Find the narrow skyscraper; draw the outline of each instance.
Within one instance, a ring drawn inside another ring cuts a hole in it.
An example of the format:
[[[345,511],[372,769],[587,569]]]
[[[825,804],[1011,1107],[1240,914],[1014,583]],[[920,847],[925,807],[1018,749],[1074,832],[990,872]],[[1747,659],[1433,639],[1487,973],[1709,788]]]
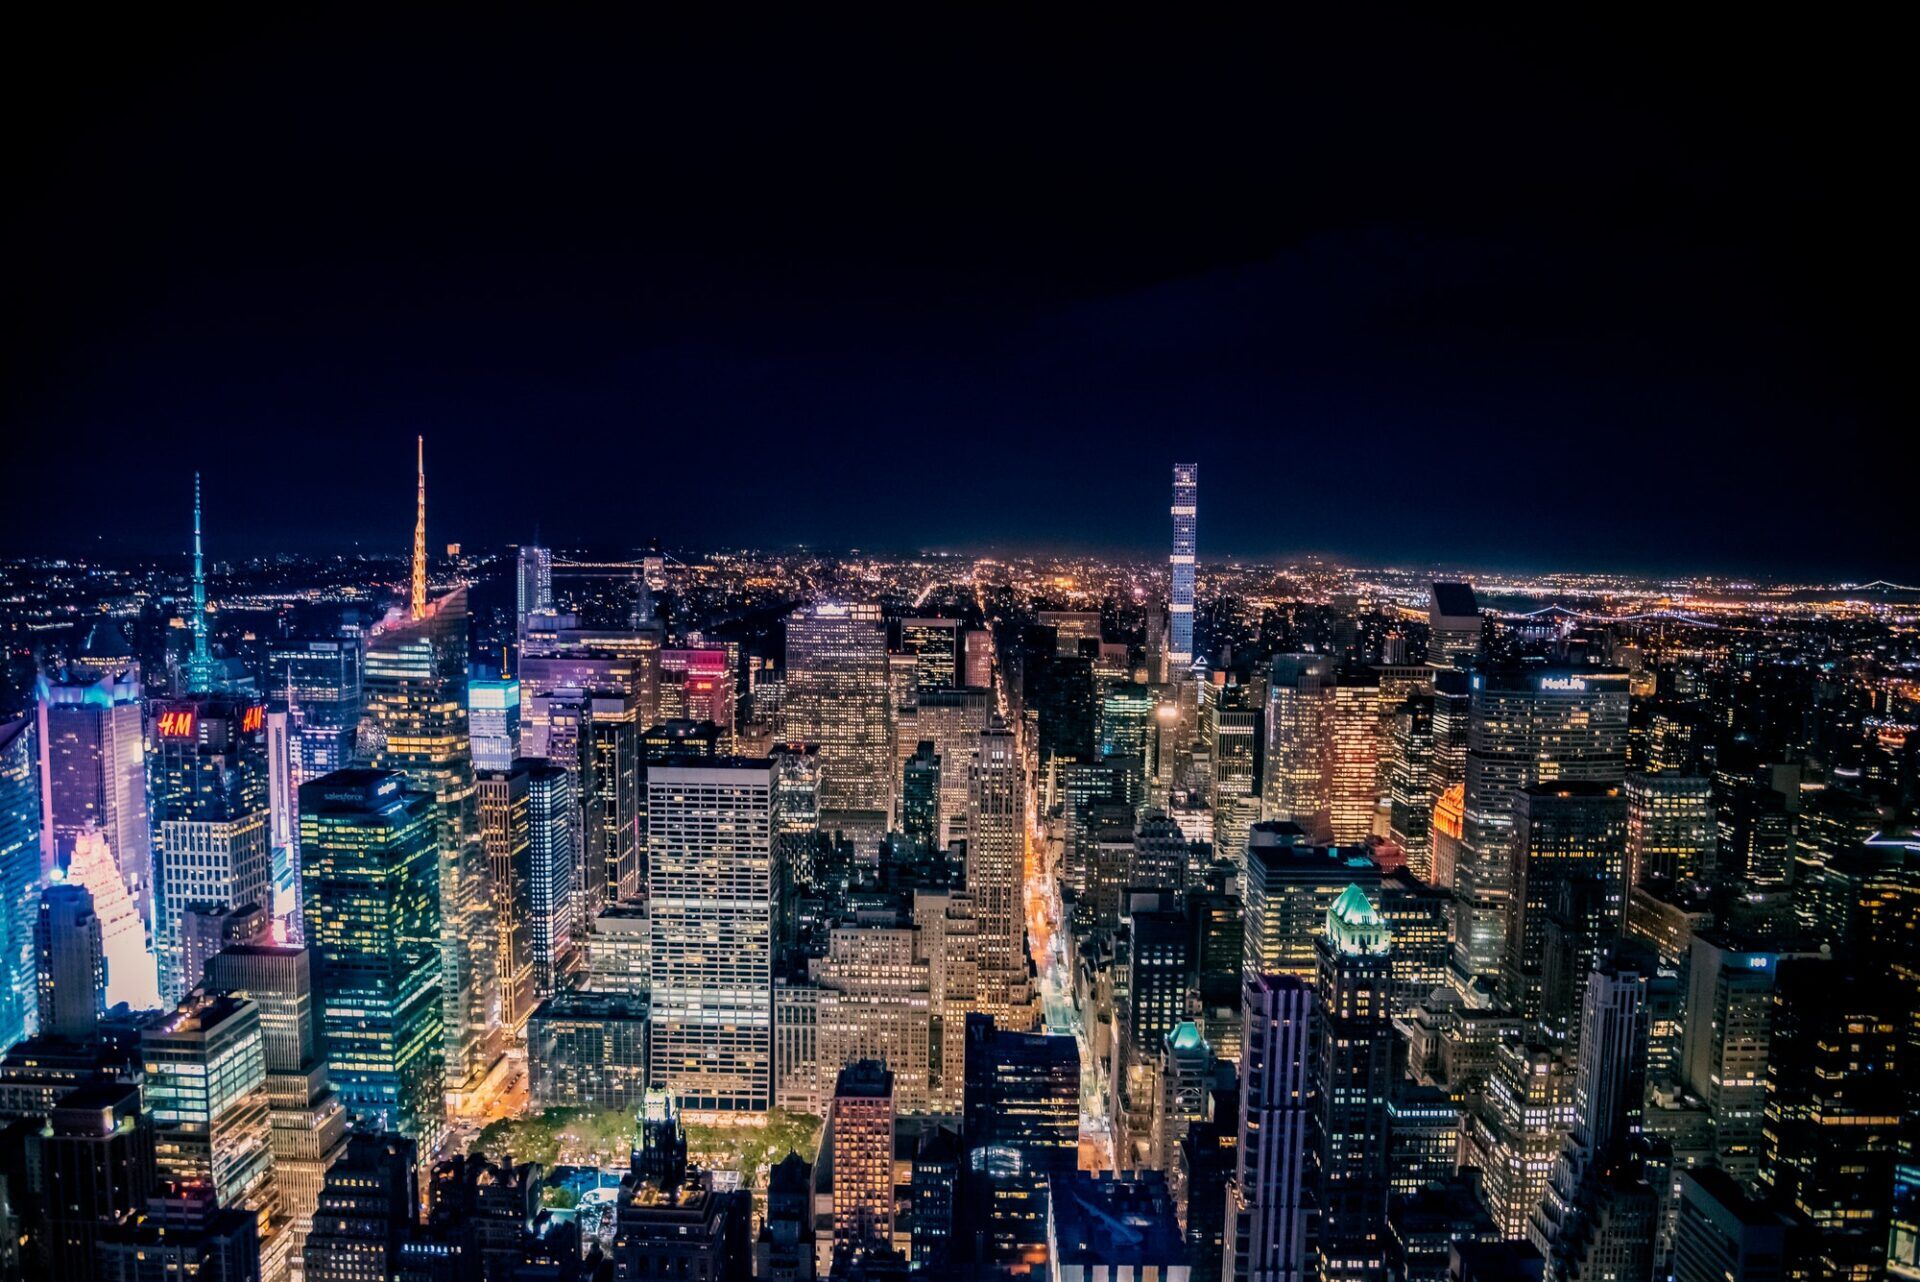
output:
[[[59,880],[42,891],[35,935],[39,1035],[83,1039],[93,1035],[102,1010],[105,980],[101,923],[86,889]]]
[[[1314,1004],[1312,990],[1301,979],[1288,975],[1253,975],[1244,990],[1244,1035],[1237,1163],[1227,1202],[1228,1222],[1222,1276],[1232,1282],[1300,1282],[1308,1275],[1308,1195],[1312,1118],[1309,1084]]]
[[[1193,663],[1194,613],[1197,540],[1197,464],[1181,463],[1173,466],[1172,506],[1173,544],[1170,559],[1171,582],[1169,664],[1175,674],[1183,673]]]

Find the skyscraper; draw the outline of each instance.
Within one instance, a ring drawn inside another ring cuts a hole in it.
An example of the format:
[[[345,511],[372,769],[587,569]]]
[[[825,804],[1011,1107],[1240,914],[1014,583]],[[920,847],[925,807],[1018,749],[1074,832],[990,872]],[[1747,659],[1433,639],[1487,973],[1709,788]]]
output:
[[[48,1222],[48,1261],[50,1278],[79,1279],[96,1276],[96,1250],[101,1239],[132,1227],[144,1214],[154,1179],[154,1143],[151,1122],[142,1110],[140,1086],[123,1083],[100,1082],[83,1086],[65,1095],[53,1110],[39,1144]]]
[[[1359,884],[1363,894],[1377,894],[1380,882],[1379,867],[1359,849],[1309,845],[1295,824],[1267,821],[1254,826],[1244,858],[1245,912],[1243,980],[1259,975],[1288,974],[1310,982],[1318,972],[1314,939],[1324,931],[1328,910],[1351,884]]]
[[[319,1010],[328,1059],[342,1102],[364,1128],[395,1131],[431,1143],[443,1128],[443,1060],[439,864],[435,843],[439,820],[431,798],[406,791],[406,777],[394,771],[347,769],[311,782],[301,789],[301,833],[307,944],[314,957]]]
[[[1625,784],[1627,803],[1627,875],[1630,888],[1651,876],[1672,881],[1691,881],[1715,870],[1717,863],[1717,817],[1711,781],[1705,777],[1665,773],[1651,774],[1628,774]]]
[[[482,1076],[498,1049],[489,971],[490,909],[484,851],[480,841],[468,717],[468,617],[466,589],[458,588],[429,602],[425,595],[424,543],[414,573],[417,596],[405,612],[392,612],[371,636],[365,660],[364,687],[367,709],[379,733],[373,764],[379,769],[403,772],[411,790],[432,798],[437,824],[439,918],[443,934],[440,979],[443,991],[444,1068],[449,1089],[461,1089]]]
[[[470,678],[468,690],[471,752],[476,770],[507,770],[519,753],[521,702],[521,683],[515,676],[474,673]]]
[[[401,1247],[411,1226],[418,1221],[418,1150],[414,1141],[398,1135],[362,1131],[351,1136],[342,1159],[329,1171],[304,1248],[307,1282],[370,1282],[395,1276]]]
[[[1019,1259],[1044,1245],[1049,1175],[1075,1167],[1079,1138],[1080,1060],[1074,1038],[1000,1030],[989,1015],[969,1014],[965,1028],[964,1138],[967,1149],[965,1183],[969,1190],[969,1225],[976,1244],[975,1258],[1003,1262]]]
[[[647,784],[650,850],[648,896],[651,911],[652,1077],[657,1086],[672,1091],[687,1109],[703,1112],[761,1112],[772,1104],[772,957],[776,875],[773,836],[773,767],[768,760],[725,759],[649,767]]]
[[[165,1220],[202,1223],[219,1210],[244,1210],[261,1217],[263,1244],[284,1230],[284,1215],[274,1172],[262,1029],[257,1005],[248,999],[225,995],[194,994],[163,1020],[142,1029],[141,1053],[146,1073],[143,1099],[154,1124],[157,1192],[151,1208]]]
[[[1194,655],[1193,614],[1194,610],[1197,543],[1197,464],[1174,464],[1172,499],[1173,544],[1170,559],[1170,635],[1167,661],[1177,675],[1191,666]]]
[[[1620,932],[1625,917],[1625,844],[1628,804],[1620,786],[1600,783],[1562,782],[1524,786],[1514,799],[1509,904],[1500,993],[1505,1004],[1526,1020],[1548,1029],[1550,1035],[1564,1033],[1578,1006],[1577,986],[1566,1009],[1546,999],[1544,984],[1553,940],[1576,952],[1569,964],[1583,977],[1595,962],[1600,945]]]
[[[860,1060],[839,1070],[830,1107],[833,1225],[836,1248],[891,1247],[894,1228],[894,1181],[893,1170],[894,1110],[893,1075],[876,1060]]]
[[[1705,1102],[1712,1120],[1716,1164],[1748,1189],[1758,1192],[1775,981],[1782,954],[1776,950],[1745,946],[1722,932],[1694,934],[1689,962],[1681,1066],[1687,1088]]]
[[[362,713],[362,638],[356,629],[343,629],[337,637],[299,641],[270,649],[267,687],[271,822],[276,902],[260,905],[287,919],[290,937],[299,938],[298,789],[307,782],[354,764],[357,733]]]
[[[92,898],[84,888],[59,880],[41,892],[35,938],[39,1035],[83,1039],[93,1035],[103,1008],[105,973],[101,921],[94,911]]]
[[[637,704],[631,694],[594,695],[589,698],[587,722],[589,787],[586,794],[586,857],[588,864],[589,903],[584,925],[607,903],[633,900],[641,891],[641,812],[640,781],[642,746]]]
[[[1239,1128],[1236,1165],[1228,1197],[1228,1224],[1221,1278],[1241,1282],[1300,1282],[1308,1276],[1308,1222],[1313,1110],[1309,1086],[1314,1001],[1311,987],[1295,975],[1253,975],[1247,978],[1244,991],[1245,1032],[1243,1041]]]
[[[153,709],[152,804],[155,840],[155,890],[154,934],[161,998],[177,1003],[199,977],[185,974],[182,917],[189,908],[271,906],[272,874],[269,835],[269,788],[264,705],[255,699],[196,693],[185,698],[156,702]]]
[[[1456,968],[1466,975],[1496,979],[1506,946],[1507,902],[1512,892],[1511,844],[1516,796],[1530,784],[1572,781],[1620,785],[1626,773],[1628,698],[1626,672],[1594,668],[1529,668],[1477,673],[1471,677],[1471,707],[1464,781],[1464,831],[1453,886],[1456,891]]]
[[[545,1000],[563,986],[564,978],[575,963],[576,946],[585,926],[577,914],[583,901],[577,889],[582,847],[581,814],[574,774],[551,761],[516,762],[516,768],[526,766],[528,812],[528,880],[511,888],[515,907],[526,915],[533,1004]]]
[[[787,619],[785,700],[782,707],[781,738],[819,744],[822,780],[822,810],[889,811],[891,800],[892,757],[889,735],[886,629],[878,606],[865,604],[820,603],[797,610]]]
[[[516,568],[516,634],[523,644],[527,636],[529,619],[536,614],[551,614],[554,609],[552,586],[552,552],[547,548],[529,545],[518,548]]]
[[[41,842],[42,806],[33,721],[23,718],[0,724],[0,1047],[8,1047],[29,1035],[36,1015],[33,941],[42,858]]]
[[[1476,597],[1471,584],[1463,582],[1433,582],[1430,588],[1428,662],[1436,668],[1466,667],[1478,657],[1481,646],[1483,625]]]
[[[48,829],[55,857],[68,857],[80,833],[92,824],[109,846],[118,873],[135,896],[143,919],[150,913],[152,898],[152,834],[149,817],[143,698],[138,665],[130,658],[112,660],[104,670],[91,666],[97,659],[83,655],[87,667],[75,666],[39,684],[38,714]],[[101,648],[124,649],[126,644],[114,628],[112,641]],[[97,626],[88,648],[102,631]]]
[[[1030,1027],[1033,1019],[1025,929],[1024,892],[1026,844],[1025,776],[1013,732],[996,719],[980,737],[969,777],[966,885],[974,900],[978,924],[979,1010],[993,1017],[1002,1028],[1020,1030]]]
[[[1387,1117],[1388,1092],[1392,1083],[1392,944],[1387,924],[1359,885],[1351,883],[1327,910],[1324,932],[1317,942],[1318,977],[1315,1009],[1320,1021],[1313,1064],[1312,1091],[1317,1109],[1315,1142],[1320,1220],[1317,1275],[1322,1279],[1375,1276],[1385,1267],[1381,1231],[1389,1192]]]
[[[309,951],[305,947],[246,942],[221,951],[207,962],[207,990],[243,996],[259,1007],[274,1169],[287,1225],[287,1253],[297,1277],[303,1268],[302,1245],[310,1231],[321,1191],[330,1168],[343,1156],[348,1141],[347,1114],[332,1084],[321,1040]]]
[[[1267,820],[1296,823],[1310,838],[1331,839],[1332,822],[1327,770],[1334,681],[1332,658],[1313,654],[1287,654],[1274,657],[1269,674],[1263,814]]]
[[[111,1006],[125,1002],[134,1011],[157,1009],[161,1004],[158,990],[156,960],[147,945],[147,929],[106,842],[96,829],[86,828],[76,837],[65,874],[69,884],[82,887],[89,893],[100,921],[106,969],[106,1003]]]
[[[532,962],[532,943],[534,898],[529,774],[536,764],[522,759],[507,770],[480,770],[476,778],[483,846],[487,854],[492,898],[496,976],[502,1024],[512,1039],[519,1040],[535,1004]]]

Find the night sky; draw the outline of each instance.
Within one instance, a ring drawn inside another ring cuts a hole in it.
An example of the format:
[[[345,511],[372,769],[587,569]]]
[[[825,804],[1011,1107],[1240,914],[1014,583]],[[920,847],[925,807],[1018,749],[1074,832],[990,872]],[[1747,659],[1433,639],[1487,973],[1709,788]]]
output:
[[[11,550],[172,550],[184,544],[191,469],[204,469],[215,553],[368,546],[401,552],[411,538],[412,434],[427,434],[431,541],[550,543],[1162,550],[1170,462],[1200,461],[1202,556],[1326,553],[1377,563],[1735,571],[1859,579],[1920,577],[1912,466],[1891,466],[1911,428],[1912,239],[1900,44],[1888,31],[1750,27],[1656,9],[1516,14],[1467,26],[1407,15],[1282,12],[1263,25],[1120,25],[1099,9],[1053,26],[913,6],[838,26],[749,17],[705,31],[554,16],[544,26],[477,25],[461,10],[324,27],[269,13],[203,17],[175,6],[15,36],[6,100],[4,482],[0,543]]]

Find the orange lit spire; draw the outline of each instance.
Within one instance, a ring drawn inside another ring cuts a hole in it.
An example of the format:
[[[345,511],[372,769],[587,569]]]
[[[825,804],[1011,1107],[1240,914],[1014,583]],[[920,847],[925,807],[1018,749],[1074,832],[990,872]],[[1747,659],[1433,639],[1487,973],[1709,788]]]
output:
[[[410,607],[410,617],[416,621],[425,617],[427,605],[426,570],[426,501],[424,471],[424,435],[417,438],[417,511],[413,550]]]

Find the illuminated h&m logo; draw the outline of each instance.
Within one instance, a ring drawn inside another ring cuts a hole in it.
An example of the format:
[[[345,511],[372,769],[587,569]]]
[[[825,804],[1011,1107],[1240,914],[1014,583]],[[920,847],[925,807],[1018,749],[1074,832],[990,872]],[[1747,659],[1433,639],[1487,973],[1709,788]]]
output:
[[[194,710],[188,709],[171,709],[161,712],[156,723],[156,732],[160,737],[172,739],[185,739],[194,737],[196,714]]]

